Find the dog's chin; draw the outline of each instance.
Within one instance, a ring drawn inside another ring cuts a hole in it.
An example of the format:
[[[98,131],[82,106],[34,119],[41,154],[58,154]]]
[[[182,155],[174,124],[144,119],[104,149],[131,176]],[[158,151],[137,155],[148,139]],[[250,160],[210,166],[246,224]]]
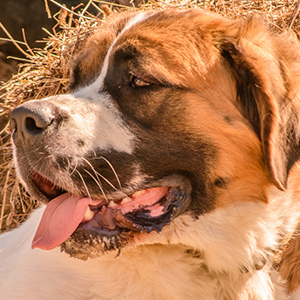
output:
[[[154,183],[120,199],[116,198],[108,199],[104,199],[102,195],[97,199],[91,200],[87,206],[86,213],[75,230],[71,232],[65,240],[60,243],[61,250],[69,254],[70,256],[84,260],[97,257],[112,251],[118,251],[127,246],[133,245],[135,240],[140,236],[155,232],[159,233],[164,227],[169,225],[172,220],[180,215],[187,210],[191,200],[191,186],[190,181],[179,175],[173,175],[158,180]],[[56,199],[65,198],[72,201],[73,197],[79,199],[85,196],[74,196],[55,184],[47,178],[36,172],[33,172],[31,178],[31,190],[38,191],[39,196],[42,194],[44,198],[51,199],[49,203],[57,201]],[[42,246],[41,249],[51,249]]]
[[[155,232],[159,233],[164,227],[169,225],[172,220],[184,212],[187,208],[190,202],[190,194],[181,188],[177,187],[166,187],[167,192],[163,197],[150,207],[145,206],[127,213],[123,214],[121,209],[106,208],[99,211],[91,221],[87,222],[82,222],[69,238],[61,244],[61,250],[69,254],[70,256],[85,260],[89,258],[94,258],[108,252],[119,250],[127,246],[131,246],[135,244],[135,240],[140,235],[146,235],[151,232]]]

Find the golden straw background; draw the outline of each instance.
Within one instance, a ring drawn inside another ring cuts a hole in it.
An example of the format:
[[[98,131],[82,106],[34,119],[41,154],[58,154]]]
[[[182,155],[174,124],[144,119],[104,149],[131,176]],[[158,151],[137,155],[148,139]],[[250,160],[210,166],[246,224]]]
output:
[[[270,1],[266,0],[252,1],[233,0],[229,1],[224,0],[214,1],[194,1],[190,0],[182,1],[155,1],[151,0],[138,8],[119,5],[97,0],[91,0],[80,12],[68,9],[60,5],[61,9],[59,14],[53,16],[57,21],[57,25],[52,32],[48,32],[49,36],[43,49],[31,49],[27,46],[27,51],[20,49],[25,55],[18,72],[12,79],[0,86],[0,121],[1,139],[0,162],[0,233],[13,228],[25,220],[30,211],[39,204],[29,197],[17,179],[12,160],[12,148],[10,140],[10,133],[7,121],[11,110],[18,105],[26,101],[34,99],[40,99],[47,96],[67,92],[70,64],[75,54],[80,50],[91,33],[100,28],[102,23],[111,14],[126,10],[136,11],[147,10],[173,9],[200,8],[215,11],[229,18],[245,18],[253,14],[260,15],[280,30],[293,30],[299,37],[300,29],[300,21],[298,16],[300,1]],[[97,8],[99,12],[99,17],[94,16],[87,12],[89,7]],[[19,42],[13,40],[7,31],[8,38],[18,47]],[[47,1],[56,2],[52,0],[45,0],[45,9],[47,9]],[[26,43],[26,39],[22,44]]]

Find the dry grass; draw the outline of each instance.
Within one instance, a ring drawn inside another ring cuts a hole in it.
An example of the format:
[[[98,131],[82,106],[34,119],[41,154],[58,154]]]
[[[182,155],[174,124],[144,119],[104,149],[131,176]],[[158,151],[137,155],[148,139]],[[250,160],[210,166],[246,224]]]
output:
[[[0,89],[0,127],[1,133],[0,170],[0,232],[13,228],[23,221],[31,210],[38,205],[36,201],[32,200],[26,193],[16,177],[15,171],[12,162],[12,150],[9,129],[7,125],[7,119],[11,110],[18,105],[28,100],[41,98],[51,95],[67,92],[70,64],[72,58],[82,47],[87,37],[94,31],[99,28],[109,12],[117,13],[121,10],[141,10],[174,8],[178,9],[191,8],[201,8],[215,11],[230,18],[243,18],[253,14],[260,14],[279,29],[293,29],[299,37],[300,29],[300,20],[298,13],[300,1],[286,0],[282,1],[259,0],[253,1],[231,0],[207,1],[194,0],[169,0],[156,2],[152,0],[139,8],[126,7],[97,0],[91,0],[88,5],[82,9],[80,13],[62,8],[60,14],[56,16],[58,23],[57,27],[49,35],[44,49],[33,50],[29,48],[25,54],[25,58],[19,68],[19,72],[8,82],[2,85]],[[98,8],[100,17],[91,16],[87,11],[88,6],[98,7],[103,4],[107,4],[102,9]]]

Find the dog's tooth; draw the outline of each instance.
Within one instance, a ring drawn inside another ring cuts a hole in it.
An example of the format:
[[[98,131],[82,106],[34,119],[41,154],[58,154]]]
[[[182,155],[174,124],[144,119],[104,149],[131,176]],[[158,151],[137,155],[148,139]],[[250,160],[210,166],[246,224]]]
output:
[[[114,202],[114,201],[110,201],[108,205],[108,207],[114,207],[118,205]]]
[[[146,193],[146,190],[140,190],[142,191],[138,191],[132,194],[132,197],[137,197],[138,196]]]
[[[88,206],[84,216],[84,219],[88,221],[88,220],[92,220],[93,219],[95,214],[94,212],[90,210],[89,206]]]
[[[132,201],[133,200],[129,197],[126,197],[122,199],[121,204],[124,204]]]

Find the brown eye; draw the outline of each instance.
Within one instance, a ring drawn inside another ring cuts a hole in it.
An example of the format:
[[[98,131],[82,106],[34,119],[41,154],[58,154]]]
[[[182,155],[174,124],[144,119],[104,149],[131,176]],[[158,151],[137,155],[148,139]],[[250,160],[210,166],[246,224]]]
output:
[[[147,86],[151,85],[151,83],[144,81],[141,79],[133,75],[131,75],[130,82],[131,86],[134,88],[144,87]]]

